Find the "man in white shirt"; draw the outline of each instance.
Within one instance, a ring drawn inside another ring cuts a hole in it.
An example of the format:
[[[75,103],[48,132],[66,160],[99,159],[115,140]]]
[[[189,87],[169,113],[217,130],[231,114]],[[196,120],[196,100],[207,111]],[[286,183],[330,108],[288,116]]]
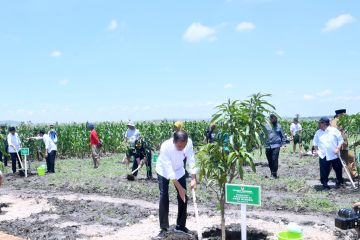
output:
[[[298,118],[295,118],[293,121],[293,122],[290,127],[291,137],[291,138],[293,141],[293,154],[296,154],[296,145],[299,144],[300,157],[301,155],[302,148],[301,143],[301,135],[302,127],[300,123],[299,122]]]
[[[192,177],[191,184],[191,188],[196,188],[196,176],[197,170],[195,167],[195,162],[194,153],[192,147],[187,147],[189,138],[186,132],[181,130],[174,133],[172,138],[166,141],[161,145],[160,152],[156,167],[156,171],[158,175],[158,179],[160,192],[159,215],[160,225],[161,231],[158,237],[160,238],[164,236],[168,230],[169,226],[169,221],[168,217],[169,213],[169,192],[168,194],[170,180],[172,181],[177,191],[178,209],[177,225],[175,231],[188,234],[191,232],[186,228],[187,208],[188,197],[186,195],[186,179],[183,159],[187,157],[187,162],[189,167],[189,171]]]
[[[12,162],[12,169],[13,173],[16,173],[16,162],[18,162],[19,169],[21,169],[21,166],[20,161],[22,161],[20,152],[21,150],[21,141],[16,131],[15,127],[10,127],[9,129],[9,133],[7,137],[8,147],[8,151],[10,154]],[[20,160],[19,158],[18,156],[20,156]]]
[[[57,146],[51,137],[47,134],[46,135],[44,130],[40,130],[39,132],[39,136],[30,138],[31,139],[35,139],[40,140],[42,139],[45,145],[45,150],[46,148],[45,155],[47,167],[47,172],[50,173],[55,173],[55,162],[57,150]]]
[[[342,169],[342,164],[339,158],[339,154],[341,146],[344,142],[340,131],[335,128],[330,126],[330,121],[327,117],[322,117],[319,121],[319,129],[316,133],[313,140],[313,144],[316,150],[319,157],[320,173],[320,179],[323,186],[324,190],[328,190],[331,188],[327,185],[329,180],[328,178],[332,167],[335,171],[337,180],[336,185],[338,187],[343,184]]]
[[[135,155],[135,142],[139,139],[140,135],[140,131],[137,129],[136,129],[135,125],[132,121],[128,121],[130,122],[127,124],[128,129],[125,133],[125,143],[129,144],[128,145],[127,151],[126,154],[126,159],[124,158],[123,162],[127,161],[126,162],[127,166],[130,163],[131,157]]]

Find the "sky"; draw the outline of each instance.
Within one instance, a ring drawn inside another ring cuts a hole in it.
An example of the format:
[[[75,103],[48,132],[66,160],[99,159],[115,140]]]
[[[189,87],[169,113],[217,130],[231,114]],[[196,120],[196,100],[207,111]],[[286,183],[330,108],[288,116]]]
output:
[[[40,0],[23,0],[19,1],[0,1],[0,120],[7,120],[41,122],[68,122],[173,119],[208,119],[216,111],[215,106],[230,99],[244,100],[252,94],[259,92],[273,94],[268,100],[276,106],[277,113],[282,117],[332,115],[336,109],[346,108],[350,114],[360,112],[360,0],[184,0],[180,1],[170,0],[61,0],[56,1]]]

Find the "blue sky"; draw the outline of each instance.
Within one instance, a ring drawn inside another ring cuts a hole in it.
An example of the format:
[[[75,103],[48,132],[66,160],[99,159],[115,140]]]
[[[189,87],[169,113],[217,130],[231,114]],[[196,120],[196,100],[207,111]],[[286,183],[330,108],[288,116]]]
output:
[[[214,106],[229,99],[243,99],[257,91],[274,94],[270,100],[277,108],[277,112],[282,116],[291,117],[298,113],[302,116],[316,116],[333,114],[336,108],[347,108],[349,113],[359,112],[360,94],[360,0],[337,1],[329,0],[189,0],[180,1],[168,0],[143,1],[69,0],[55,1],[25,0],[21,1],[3,1],[0,5],[0,78],[1,88],[0,119],[40,122],[103,121],[158,119],[209,118],[214,111]]]

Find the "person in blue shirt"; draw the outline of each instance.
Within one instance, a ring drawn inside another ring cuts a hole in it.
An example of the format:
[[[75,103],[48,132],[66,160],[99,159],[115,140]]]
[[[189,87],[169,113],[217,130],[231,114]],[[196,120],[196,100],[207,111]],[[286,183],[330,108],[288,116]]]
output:
[[[286,144],[286,137],[281,126],[278,122],[278,118],[275,114],[271,114],[270,117],[270,124],[265,125],[268,132],[268,140],[267,138],[265,149],[266,147],[266,155],[271,173],[272,177],[276,179],[278,176],[277,171],[278,173],[278,161],[281,147]]]

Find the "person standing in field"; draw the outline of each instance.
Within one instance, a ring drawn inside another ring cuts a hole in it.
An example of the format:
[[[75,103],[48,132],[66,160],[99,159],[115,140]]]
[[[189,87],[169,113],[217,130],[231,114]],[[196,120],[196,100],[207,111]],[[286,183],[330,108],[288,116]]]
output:
[[[94,167],[95,169],[99,167],[100,161],[100,148],[101,144],[96,130],[94,124],[90,123],[88,124],[88,128],[90,131],[90,140],[91,150]]]
[[[9,129],[9,133],[7,137],[8,147],[8,151],[10,154],[12,162],[12,169],[13,173],[16,173],[17,167],[16,169],[16,164],[17,162],[19,167],[21,170],[21,165],[20,161],[22,161],[20,152],[21,150],[21,140],[19,136],[16,132],[16,131],[15,127],[10,127]],[[20,155],[20,160],[19,158]]]
[[[275,114],[271,114],[270,117],[270,124],[265,125],[268,132],[268,140],[267,138],[265,149],[266,147],[266,155],[271,173],[271,176],[276,179],[278,176],[277,171],[278,173],[278,163],[280,151],[280,149],[286,142],[286,138],[284,134],[283,130],[281,126],[278,122],[278,118]]]
[[[184,151],[188,143],[188,134],[184,131],[181,130],[174,133],[172,138],[169,139],[162,143],[159,156],[156,167],[156,171],[158,175],[158,180],[160,193],[159,210],[159,216],[160,228],[161,230],[158,236],[160,239],[165,236],[169,228],[169,183],[172,182],[177,190],[178,211],[177,224],[175,230],[177,232],[181,232],[186,234],[190,234],[190,231],[186,228],[187,210],[187,204],[188,198],[186,195],[186,182],[185,169],[183,163],[184,157],[187,157],[188,161],[189,169],[192,178],[190,186],[195,189],[197,183],[196,178],[197,170],[195,166],[195,159],[193,151]]]
[[[7,167],[8,157],[8,147],[7,136],[6,132],[5,127],[3,124],[1,127],[0,125],[0,139],[1,143],[0,144],[2,144],[2,148],[0,148],[0,161],[2,161],[3,162],[5,167]]]
[[[127,150],[126,152],[126,156],[123,161],[124,162],[125,162],[127,166],[128,166],[131,160],[132,159],[130,158],[135,156],[135,143],[140,137],[140,132],[137,128],[136,130],[135,124],[131,121],[129,121],[127,125],[128,128],[126,132],[125,133],[125,143],[128,144]]]
[[[215,131],[216,127],[216,125],[215,124],[211,124],[209,129],[206,132],[206,143],[213,143],[215,141],[216,135]]]
[[[296,146],[298,143],[299,147],[299,153],[301,157],[302,147],[302,142],[301,137],[302,127],[300,123],[299,122],[298,118],[294,118],[293,122],[290,127],[291,137],[291,138],[293,141],[293,154],[296,154]]]
[[[43,141],[45,145],[45,156],[47,167],[47,173],[55,173],[55,163],[57,151],[57,147],[55,143],[49,135],[50,134],[45,134],[45,130],[40,130],[39,133],[38,137],[32,137],[28,139],[44,140]]]
[[[330,120],[326,117],[322,117],[319,121],[319,129],[316,133],[313,140],[313,144],[316,150],[319,157],[320,173],[320,180],[323,186],[323,190],[330,190],[328,183],[329,179],[328,178],[332,167],[335,171],[337,180],[336,183],[336,187],[340,187],[343,183],[342,170],[342,164],[339,158],[339,154],[344,142],[343,138],[340,131],[335,128],[330,126]]]
[[[58,141],[57,133],[55,129],[55,126],[52,124],[49,125],[50,129],[48,133],[49,136],[53,142],[53,143],[57,145]]]
[[[349,147],[348,136],[344,130],[340,127],[338,123],[341,116],[346,115],[346,109],[340,109],[335,111],[335,115],[336,114],[334,118],[331,122],[331,126],[338,129],[341,132],[344,142],[340,150],[341,157],[345,162],[347,166],[346,166],[351,175],[352,179],[354,179],[359,176],[357,170],[356,165],[355,156],[353,152],[349,151]]]

